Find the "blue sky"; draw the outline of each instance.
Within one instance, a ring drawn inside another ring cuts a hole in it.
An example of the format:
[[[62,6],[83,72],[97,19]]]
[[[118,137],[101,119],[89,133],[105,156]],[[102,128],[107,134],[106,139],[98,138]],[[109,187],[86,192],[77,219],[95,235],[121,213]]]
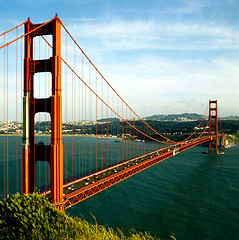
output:
[[[111,84],[125,100],[139,115],[144,116],[156,114],[169,114],[174,112],[176,107],[176,113],[191,112],[204,113],[209,99],[217,99],[221,116],[239,115],[239,0],[149,0],[145,1],[137,0],[96,0],[40,1],[0,0],[0,33],[24,21],[29,17],[33,23],[44,22],[54,17],[57,12],[59,17],[75,38],[86,53]]]

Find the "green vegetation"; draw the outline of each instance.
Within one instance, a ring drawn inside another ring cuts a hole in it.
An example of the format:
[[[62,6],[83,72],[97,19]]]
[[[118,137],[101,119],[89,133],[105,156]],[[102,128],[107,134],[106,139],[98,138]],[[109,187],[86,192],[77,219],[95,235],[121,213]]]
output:
[[[220,124],[223,130],[223,131],[226,135],[226,146],[235,145],[235,144],[239,144],[239,121],[237,120],[222,120]]]
[[[102,119],[95,122],[91,121],[77,122],[64,122],[62,127],[63,131],[63,135],[69,134],[73,134],[90,135],[95,135],[116,136],[121,138],[123,134],[126,136],[122,137],[129,140],[135,140],[137,139],[147,141],[152,141],[151,137],[160,140],[165,140],[158,135],[147,127],[140,121],[128,120],[131,126],[123,122],[116,118],[109,118],[107,119]],[[196,127],[198,127],[200,120],[182,121],[172,121],[175,117],[175,115],[170,115],[170,117],[171,121],[156,121],[154,116],[150,117],[146,122],[154,129],[166,137],[174,141],[181,141],[185,139],[193,133]],[[220,133],[222,128],[225,134],[229,134],[235,136],[239,130],[239,120],[237,120],[237,117],[231,117],[228,119],[219,120],[219,131]],[[35,122],[35,130],[40,134],[50,134],[51,124],[48,120],[47,122]],[[17,130],[21,131],[22,127],[22,123],[11,122],[9,124],[7,134],[15,134]],[[183,114],[176,116],[181,118],[186,117],[186,119],[198,119],[202,116],[195,114]],[[194,136],[196,137],[200,135],[202,131],[209,121],[206,118],[202,123],[200,127],[196,132]],[[147,134],[151,138],[148,138],[136,130],[135,131],[134,127]],[[5,129],[3,126],[1,131],[0,129],[0,134],[4,134]]]
[[[236,135],[239,131],[239,120],[221,120],[223,121],[219,122],[219,129],[221,129],[222,128],[224,133],[229,134],[231,134]]]
[[[228,146],[233,145],[239,144],[239,130],[237,133],[231,134],[226,134],[226,145],[230,145]]]
[[[58,210],[50,203],[48,199],[35,193],[23,196],[18,193],[8,198],[6,198],[0,201],[0,239],[34,239],[76,239],[126,239],[134,240],[141,239],[154,239],[149,233],[139,233],[134,230],[129,233],[129,236],[125,236],[121,229],[115,232],[110,228],[106,228],[102,226],[90,224],[83,220],[76,218],[73,219],[64,213]]]
[[[76,130],[78,127],[81,134],[89,134],[116,135],[120,136],[126,133],[136,137],[137,139],[141,139],[147,141],[151,141],[151,139],[147,138],[131,127],[123,122],[113,120],[113,122],[105,123],[96,125],[94,124],[90,124],[83,127],[83,128],[76,125],[72,126],[65,126],[65,129],[72,130],[73,128],[73,134],[78,132]],[[183,122],[171,121],[162,121],[148,120],[147,123],[154,129],[168,138],[174,141],[181,141],[185,139],[193,133],[195,129],[199,125],[200,121],[187,121]],[[225,134],[230,134],[235,135],[239,130],[239,120],[223,120],[219,122],[219,131],[220,133],[222,128]],[[154,132],[148,128],[146,128],[144,124],[140,121],[127,121],[131,123],[130,124],[151,137],[160,140],[165,140],[160,137]],[[209,120],[204,120],[201,125],[199,130],[195,132],[195,137],[199,136],[202,132],[202,131],[206,126]]]

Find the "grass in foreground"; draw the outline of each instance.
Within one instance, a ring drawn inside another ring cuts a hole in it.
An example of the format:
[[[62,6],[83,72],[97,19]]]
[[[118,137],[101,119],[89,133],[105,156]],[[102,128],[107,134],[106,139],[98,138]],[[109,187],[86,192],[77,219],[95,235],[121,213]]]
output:
[[[99,239],[113,239],[136,240],[141,239],[145,240],[148,239],[155,239],[148,233],[142,233],[132,230],[129,234],[129,236],[125,236],[120,229],[116,232],[109,228],[95,224],[96,225],[90,224],[84,220],[69,217],[67,214],[56,209],[48,200],[48,199],[35,193],[23,196],[18,193],[8,198],[6,198],[0,201],[0,239],[50,239]]]

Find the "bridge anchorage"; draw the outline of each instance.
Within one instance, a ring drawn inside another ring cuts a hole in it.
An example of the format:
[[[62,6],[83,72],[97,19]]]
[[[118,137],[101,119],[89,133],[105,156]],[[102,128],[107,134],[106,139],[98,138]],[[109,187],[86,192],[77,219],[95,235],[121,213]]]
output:
[[[48,22],[41,24],[34,24],[29,20],[16,27],[25,25],[25,34],[12,41],[0,46],[0,50],[4,48],[4,65],[7,72],[3,75],[8,77],[8,51],[5,47],[20,39],[25,39],[24,47],[24,85],[22,129],[22,143],[21,147],[22,193],[28,194],[34,191],[35,187],[46,187],[40,194],[50,197],[52,201],[58,209],[64,210],[130,177],[147,168],[200,144],[208,143],[208,153],[219,154],[218,146],[223,143],[223,134],[218,131],[218,117],[217,100],[209,101],[209,120],[204,122],[206,111],[202,120],[194,132],[181,142],[175,142],[159,133],[135,113],[113,88],[84,52],[57,16]],[[45,133],[45,143],[41,142],[39,137],[40,144],[35,144],[35,128],[37,124],[35,120],[37,113],[49,113],[51,121]],[[44,98],[37,97],[34,81],[37,73],[47,73],[51,73],[49,80],[49,94],[44,95]],[[5,196],[9,193],[8,186],[8,162],[4,163],[4,188],[7,184]],[[7,101],[8,97],[7,87],[4,87],[4,95],[4,112],[8,111]],[[4,157],[8,160],[8,141],[4,134]],[[40,59],[40,47],[45,43],[45,59]],[[40,161],[44,162],[44,181],[41,182],[41,166]],[[65,32],[65,46],[61,46],[61,38],[64,39],[64,34],[60,35],[63,28]],[[62,80],[61,63],[65,65],[65,74]],[[70,54],[67,50],[68,38],[75,45],[68,47]],[[36,47],[39,41],[39,58],[37,60]],[[61,48],[66,51],[65,60],[61,55]],[[69,130],[71,134],[72,145],[66,146],[69,142]],[[67,81],[67,70],[72,76]],[[50,35],[51,43],[47,41],[46,35]],[[50,145],[46,140],[50,132]],[[4,130],[8,130],[8,126],[4,120],[5,125]],[[72,121],[66,119],[70,114]],[[62,122],[62,111],[64,115],[64,122]],[[72,111],[67,115],[67,108]],[[13,28],[0,36],[4,36]],[[64,101],[65,109],[61,108]],[[18,54],[16,49],[16,64]],[[63,152],[64,154],[64,169],[63,166]],[[35,171],[39,165],[39,172]],[[8,82],[6,77],[3,83]],[[107,120],[114,119],[113,123]],[[16,97],[16,110],[18,101]],[[36,183],[39,176],[39,184]],[[63,140],[62,131],[65,135]],[[21,64],[23,58],[21,54]]]

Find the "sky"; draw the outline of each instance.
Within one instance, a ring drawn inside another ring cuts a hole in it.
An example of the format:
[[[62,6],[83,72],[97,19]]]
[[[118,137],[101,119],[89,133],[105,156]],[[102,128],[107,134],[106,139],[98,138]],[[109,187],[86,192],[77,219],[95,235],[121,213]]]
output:
[[[75,0],[61,1],[53,0],[49,1],[43,0],[39,1],[19,0],[0,0],[0,33],[5,31],[25,21],[29,16],[33,23],[45,22],[54,17],[56,13],[92,61],[126,102],[142,117],[158,114],[166,114],[190,112],[203,114],[209,101],[217,99],[220,116],[239,115],[239,0],[146,0]]]

